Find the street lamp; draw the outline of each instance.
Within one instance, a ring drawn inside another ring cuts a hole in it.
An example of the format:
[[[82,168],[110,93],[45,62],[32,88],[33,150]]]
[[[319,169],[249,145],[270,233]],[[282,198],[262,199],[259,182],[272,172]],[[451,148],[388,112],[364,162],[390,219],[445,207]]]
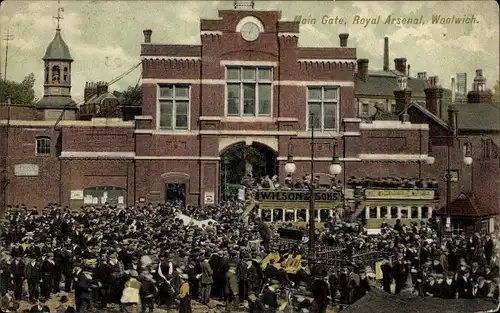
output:
[[[315,255],[314,251],[315,245],[315,193],[314,176],[314,156],[315,152],[314,141],[314,125],[315,124],[311,123],[311,157],[310,161],[311,173],[311,178],[309,186],[310,197],[309,216],[309,250],[310,256],[314,257]],[[329,167],[329,173],[334,176],[339,174],[342,170],[339,157],[336,155],[337,143],[336,139],[333,139],[333,151],[332,162]],[[287,162],[284,167],[285,171],[288,175],[293,175],[296,170],[296,166],[291,152],[292,144],[290,140],[288,147],[288,155]],[[311,119],[314,119],[314,115],[311,113]]]

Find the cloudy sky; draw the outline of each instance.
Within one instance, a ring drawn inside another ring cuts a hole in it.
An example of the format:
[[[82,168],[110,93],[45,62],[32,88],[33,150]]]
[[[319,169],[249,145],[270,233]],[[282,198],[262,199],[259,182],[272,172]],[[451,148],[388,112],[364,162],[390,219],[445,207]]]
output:
[[[387,35],[390,39],[390,64],[393,69],[393,58],[406,57],[413,73],[426,70],[429,75],[438,75],[443,86],[449,86],[450,77],[457,72],[467,72],[470,90],[475,69],[483,68],[490,89],[499,78],[499,8],[495,1],[429,1],[385,2],[299,1],[256,1],[255,10],[281,10],[283,20],[293,20],[297,15],[318,20],[315,24],[301,25],[299,44],[303,46],[339,46],[338,33],[350,32],[349,46],[357,47],[357,58],[369,58],[371,69],[382,69],[383,38]],[[231,9],[234,1],[60,1],[64,11],[61,23],[63,37],[69,46],[73,59],[73,97],[78,103],[82,98],[85,81],[109,81],[118,76],[139,62],[140,45],[143,39],[142,30],[148,28],[153,30],[152,42],[170,44],[199,44],[199,18],[217,18],[217,9]],[[9,42],[8,69],[8,80],[20,80],[32,71],[37,77],[36,95],[42,97],[43,64],[41,59],[48,44],[53,39],[56,22],[52,17],[57,14],[58,1],[32,1],[8,0],[1,3],[0,32],[3,39],[9,30],[14,39]],[[475,15],[476,23],[464,25],[444,25],[431,23],[432,16],[440,14],[444,17]],[[382,23],[389,14],[395,17],[418,17],[423,15],[425,25],[389,25]],[[118,90],[137,84],[140,74],[139,68],[110,88]],[[353,20],[356,15],[363,17],[382,17],[379,25],[354,25]],[[337,16],[347,19],[346,25],[321,24],[321,19],[326,15],[333,18]],[[5,41],[2,40],[0,49],[1,71],[3,76],[5,56]]]

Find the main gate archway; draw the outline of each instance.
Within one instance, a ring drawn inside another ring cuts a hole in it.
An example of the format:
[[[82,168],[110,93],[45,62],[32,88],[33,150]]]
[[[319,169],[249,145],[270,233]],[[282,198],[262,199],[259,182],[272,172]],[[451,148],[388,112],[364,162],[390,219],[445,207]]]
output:
[[[228,194],[235,192],[244,178],[250,176],[254,181],[259,182],[263,177],[267,176],[271,177],[278,173],[277,153],[271,148],[261,143],[253,141],[250,145],[245,142],[238,142],[227,147],[221,152],[221,174],[220,183],[222,200]]]

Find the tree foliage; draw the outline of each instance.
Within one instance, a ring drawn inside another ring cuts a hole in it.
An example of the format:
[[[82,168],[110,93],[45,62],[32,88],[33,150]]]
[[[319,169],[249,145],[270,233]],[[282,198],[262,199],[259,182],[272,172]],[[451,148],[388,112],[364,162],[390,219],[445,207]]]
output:
[[[240,184],[246,172],[246,165],[247,163],[252,165],[253,178],[257,180],[266,175],[266,166],[267,162],[265,154],[252,146],[248,146],[244,143],[237,143],[229,148],[223,153],[222,158],[224,163],[221,173],[223,176],[226,172],[226,182],[229,184]]]
[[[6,102],[8,97],[11,96],[11,103],[16,104],[33,105],[36,101],[34,87],[35,81],[35,77],[33,73],[31,73],[25,77],[22,82],[0,80],[0,102]]]
[[[497,80],[493,90],[493,99],[495,102],[500,103],[500,81]]]
[[[130,86],[122,93],[123,101],[123,105],[128,106],[141,106],[142,104],[142,95],[140,86]]]

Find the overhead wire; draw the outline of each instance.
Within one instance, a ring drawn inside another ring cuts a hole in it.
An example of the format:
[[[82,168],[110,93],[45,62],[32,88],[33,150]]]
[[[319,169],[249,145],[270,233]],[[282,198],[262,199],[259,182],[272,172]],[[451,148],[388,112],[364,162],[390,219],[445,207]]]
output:
[[[129,69],[115,78],[109,82],[104,86],[108,87],[115,83],[119,81],[128,75],[138,67],[142,64],[142,61],[140,62]],[[63,106],[62,111],[59,117],[54,125],[54,129],[57,129],[57,126],[62,119],[63,119],[65,111],[71,106],[75,105],[75,101],[72,100]],[[86,101],[83,99],[84,100],[79,102],[81,103],[77,103],[77,106],[82,104]]]

